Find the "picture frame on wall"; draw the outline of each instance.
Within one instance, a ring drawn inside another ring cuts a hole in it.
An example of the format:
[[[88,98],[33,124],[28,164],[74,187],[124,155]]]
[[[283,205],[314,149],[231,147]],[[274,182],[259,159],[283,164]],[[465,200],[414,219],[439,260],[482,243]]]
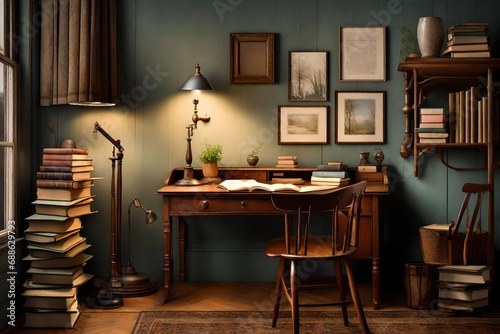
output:
[[[382,26],[362,26],[360,27],[340,27],[340,67],[339,71],[340,77],[340,81],[386,81],[386,27]]]
[[[295,105],[280,105],[278,108],[278,144],[328,144],[329,137],[328,134],[328,115],[329,107],[325,105],[293,106]]]
[[[275,37],[274,33],[230,33],[230,84],[275,84]]]
[[[357,91],[335,91],[335,122],[336,126],[335,137],[335,144],[378,144],[385,143],[385,105],[386,91],[371,91],[367,92]]]
[[[289,51],[289,74],[288,97],[289,101],[306,102],[328,101],[328,51]]]

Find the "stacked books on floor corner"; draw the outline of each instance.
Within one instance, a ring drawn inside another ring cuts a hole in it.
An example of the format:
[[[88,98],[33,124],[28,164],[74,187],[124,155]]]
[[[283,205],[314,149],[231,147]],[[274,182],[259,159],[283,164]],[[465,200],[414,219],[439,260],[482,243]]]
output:
[[[316,170],[312,172],[310,181],[311,185],[321,185],[337,187],[341,187],[346,186],[350,184],[350,175],[346,165],[339,161],[333,161],[328,163],[325,165],[318,165]]]
[[[488,309],[489,305],[489,299],[491,276],[491,267],[486,265],[446,265],[438,267],[439,273],[438,289],[439,293],[438,298],[438,309],[443,310],[456,312],[475,313]]]
[[[489,40],[489,24],[485,22],[474,23],[472,22],[458,25],[451,26],[447,28],[447,46],[443,52],[443,55],[449,55],[453,58],[491,58]]]
[[[93,181],[91,173],[94,169],[87,149],[73,148],[44,148],[42,164],[37,175],[37,199],[31,203],[35,205],[35,213],[26,218],[29,227],[24,231],[29,255],[22,259],[31,263],[26,273],[30,276],[23,286],[24,290],[21,295],[24,299],[25,320],[24,327],[35,328],[60,328],[69,329],[74,327],[80,314],[77,295],[77,289],[94,276],[84,272],[84,266],[92,256],[84,252],[90,247],[80,232],[82,228],[82,216],[94,213],[91,208],[92,199],[91,188]]]
[[[417,131],[420,143],[446,143],[448,139],[449,135],[446,125],[446,117],[445,113],[444,108],[420,108],[420,122]]]
[[[291,155],[287,156],[283,155],[277,157],[277,162],[276,167],[279,168],[297,168],[298,166],[298,156]]]

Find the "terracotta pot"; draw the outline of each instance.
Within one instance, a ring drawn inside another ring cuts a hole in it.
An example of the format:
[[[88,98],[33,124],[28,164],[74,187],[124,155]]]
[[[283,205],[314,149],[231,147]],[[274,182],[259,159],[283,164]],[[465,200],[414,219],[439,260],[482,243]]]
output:
[[[210,163],[203,163],[202,168],[203,174],[205,178],[216,178],[218,175],[218,163],[216,162],[212,162]]]
[[[444,37],[444,25],[442,19],[439,17],[421,17],[418,22],[417,29],[417,39],[421,55],[421,57],[439,57],[443,43]]]
[[[258,163],[259,159],[259,157],[257,156],[248,156],[247,159],[247,163],[252,166],[254,166]]]

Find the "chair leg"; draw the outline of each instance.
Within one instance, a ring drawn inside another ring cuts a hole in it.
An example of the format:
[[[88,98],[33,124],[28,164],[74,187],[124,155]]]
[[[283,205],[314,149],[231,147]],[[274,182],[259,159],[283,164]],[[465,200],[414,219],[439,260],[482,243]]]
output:
[[[348,280],[351,295],[362,329],[363,334],[369,334],[370,332],[365,316],[355,281],[351,266],[348,260],[344,260],[344,265],[346,272]]]
[[[299,334],[300,331],[299,326],[299,305],[298,284],[300,283],[297,274],[296,268],[297,264],[297,260],[291,260],[290,271],[290,293],[292,301],[291,304],[292,317],[293,327],[293,334]]]
[[[281,258],[279,263],[278,272],[275,284],[274,295],[274,303],[272,321],[272,328],[276,327],[279,311],[281,301],[282,291],[282,279],[285,267],[286,262],[284,258]]]
[[[338,289],[341,302],[342,301],[346,301],[346,293],[342,269],[342,263],[340,259],[335,259],[334,262],[335,276]],[[342,314],[345,326],[348,326],[349,324],[347,312],[347,305],[343,304],[341,307]]]

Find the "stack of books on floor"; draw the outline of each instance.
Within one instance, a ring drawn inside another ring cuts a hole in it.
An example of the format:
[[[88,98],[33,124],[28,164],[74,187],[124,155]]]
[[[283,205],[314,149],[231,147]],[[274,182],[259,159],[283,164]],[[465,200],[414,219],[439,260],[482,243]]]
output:
[[[457,312],[472,312],[476,313],[487,309],[489,305],[489,300],[491,267],[484,265],[447,265],[438,267],[439,273],[438,287],[439,291],[438,309]]]
[[[276,167],[281,168],[294,168],[298,167],[298,157],[296,156],[278,156],[277,161]]]
[[[443,55],[449,54],[451,57],[460,58],[491,57],[490,53],[489,38],[489,23],[464,23],[466,24],[452,26],[447,29],[447,48],[444,50]]]
[[[420,143],[446,143],[449,136],[446,126],[445,113],[444,108],[420,108],[420,122],[417,131]]]
[[[92,275],[85,273],[83,267],[92,256],[84,252],[90,247],[80,233],[82,226],[81,216],[93,213],[91,209],[92,196],[90,191],[93,180],[91,176],[94,167],[86,149],[66,148],[45,148],[43,152],[42,166],[37,174],[37,198],[33,203],[35,207],[35,213],[25,219],[30,223],[24,232],[29,254],[23,260],[31,262],[27,273],[30,278],[24,283],[22,295],[25,299],[25,320],[24,327],[37,328],[73,328],[80,314],[78,307],[77,288],[92,278]]]
[[[333,161],[326,164],[317,166],[317,170],[312,171],[311,178],[311,185],[324,185],[340,187],[344,186],[349,185],[350,181],[350,175],[347,169],[346,165],[339,161]]]

